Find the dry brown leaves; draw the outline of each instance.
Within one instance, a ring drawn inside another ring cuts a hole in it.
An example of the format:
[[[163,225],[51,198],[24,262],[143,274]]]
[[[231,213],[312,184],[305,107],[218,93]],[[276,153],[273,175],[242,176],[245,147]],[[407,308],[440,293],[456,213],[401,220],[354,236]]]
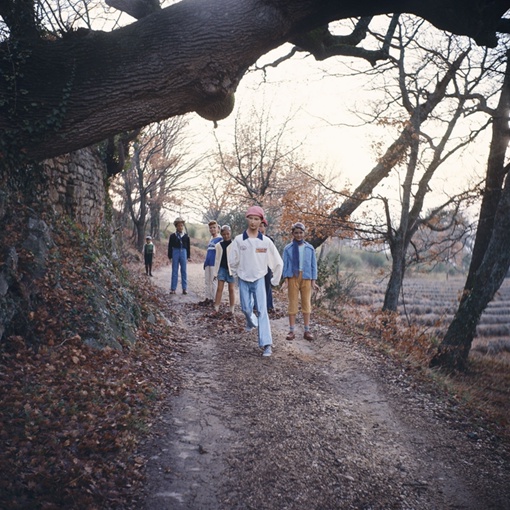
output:
[[[27,508],[126,508],[136,502],[136,493],[142,481],[146,459],[135,453],[140,441],[149,435],[154,417],[163,406],[168,394],[179,389],[175,375],[176,356],[185,349],[176,339],[182,337],[158,311],[163,309],[167,318],[172,318],[164,299],[146,291],[142,282],[133,277],[129,285],[138,292],[138,304],[141,308],[141,319],[136,345],[118,350],[107,348],[100,351],[87,347],[78,333],[64,338],[62,332],[69,329],[70,320],[75,331],[86,328],[87,321],[98,321],[90,307],[84,289],[89,289],[87,267],[79,263],[76,252],[70,248],[59,252],[64,256],[58,265],[59,279],[66,285],[55,285],[56,274],[50,269],[40,287],[41,298],[37,309],[27,317],[38,340],[37,345],[23,337],[10,337],[0,348],[0,507],[8,509]]]

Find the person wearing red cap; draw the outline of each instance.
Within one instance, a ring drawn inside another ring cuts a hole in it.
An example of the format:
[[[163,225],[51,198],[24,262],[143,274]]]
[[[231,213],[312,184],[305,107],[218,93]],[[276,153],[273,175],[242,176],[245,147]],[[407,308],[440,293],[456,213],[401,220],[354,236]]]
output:
[[[228,256],[228,261],[232,274],[238,278],[241,308],[246,318],[246,331],[258,328],[258,342],[263,351],[263,356],[272,356],[272,337],[269,319],[267,311],[265,284],[264,278],[269,268],[273,273],[271,284],[278,285],[281,277],[283,266],[283,261],[274,244],[268,237],[259,232],[259,228],[264,216],[264,210],[259,206],[252,206],[246,211],[247,229],[235,238]],[[253,312],[255,304],[257,311],[257,315]]]

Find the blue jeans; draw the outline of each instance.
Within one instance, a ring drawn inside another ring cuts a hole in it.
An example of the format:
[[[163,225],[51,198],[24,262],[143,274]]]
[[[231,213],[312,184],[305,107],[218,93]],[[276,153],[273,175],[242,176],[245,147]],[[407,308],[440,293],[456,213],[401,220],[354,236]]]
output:
[[[241,308],[246,318],[246,329],[249,330],[258,326],[258,342],[260,347],[267,345],[272,345],[272,337],[268,313],[266,303],[266,291],[264,277],[252,282],[245,281],[240,278],[238,280],[239,287]],[[254,305],[256,306],[258,313],[258,317],[253,313]]]
[[[171,290],[175,291],[177,287],[178,279],[178,271],[180,265],[181,273],[181,284],[183,290],[187,290],[187,250],[184,248],[172,248],[172,267],[171,286]]]
[[[229,274],[228,270],[224,267],[220,267],[218,271],[218,273],[217,277],[218,281],[223,281],[229,283],[235,283],[235,278]]]

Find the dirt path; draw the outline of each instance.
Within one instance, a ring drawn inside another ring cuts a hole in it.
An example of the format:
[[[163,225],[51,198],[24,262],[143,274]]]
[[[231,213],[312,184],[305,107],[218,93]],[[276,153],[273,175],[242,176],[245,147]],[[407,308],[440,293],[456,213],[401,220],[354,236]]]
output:
[[[171,401],[171,412],[164,418],[158,439],[149,444],[148,484],[145,493],[145,508],[151,510],[178,509],[449,509],[510,509],[510,480],[508,460],[483,428],[457,421],[448,405],[418,391],[405,373],[356,343],[335,327],[322,324],[314,325],[316,340],[310,344],[299,337],[293,342],[286,341],[287,321],[283,314],[272,321],[275,354],[270,358],[261,358],[254,332],[245,334],[242,314],[238,309],[234,320],[219,320],[208,316],[212,310],[196,305],[203,297],[203,272],[200,264],[189,264],[190,294],[167,296],[179,312],[181,330],[189,342],[189,352],[179,361],[184,388]],[[166,266],[155,273],[154,284],[168,291],[171,270]]]

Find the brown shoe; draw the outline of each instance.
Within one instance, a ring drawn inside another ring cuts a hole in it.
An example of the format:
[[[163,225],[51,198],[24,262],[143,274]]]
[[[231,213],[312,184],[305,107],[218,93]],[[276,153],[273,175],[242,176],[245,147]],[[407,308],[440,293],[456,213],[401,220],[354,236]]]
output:
[[[286,335],[286,340],[287,340],[291,341],[295,339],[295,333],[293,332],[289,332],[287,336]]]
[[[312,332],[306,331],[304,333],[304,339],[309,341],[313,341],[314,339]]]

